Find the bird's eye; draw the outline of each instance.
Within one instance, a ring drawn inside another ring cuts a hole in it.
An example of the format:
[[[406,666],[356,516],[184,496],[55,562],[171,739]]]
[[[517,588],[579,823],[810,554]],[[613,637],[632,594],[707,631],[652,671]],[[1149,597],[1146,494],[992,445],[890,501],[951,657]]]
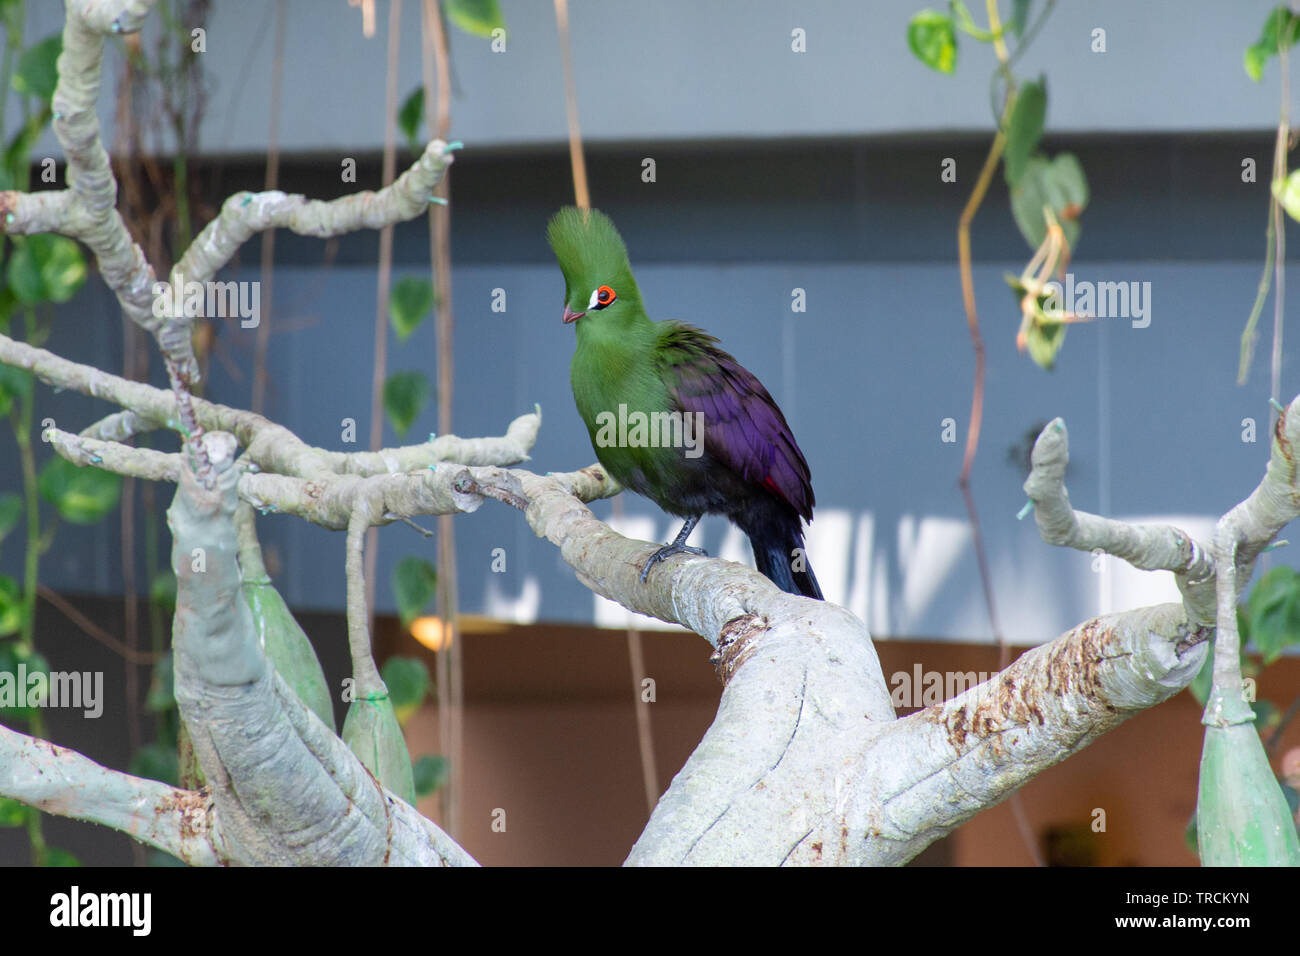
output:
[[[612,288],[606,285],[601,285],[593,294],[592,308],[597,309],[601,309],[611,304],[616,298],[616,293]]]

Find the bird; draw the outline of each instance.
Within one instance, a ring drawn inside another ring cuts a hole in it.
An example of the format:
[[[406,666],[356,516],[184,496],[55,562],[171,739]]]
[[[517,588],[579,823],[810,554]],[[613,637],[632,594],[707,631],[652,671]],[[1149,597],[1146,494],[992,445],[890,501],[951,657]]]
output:
[[[644,584],[654,566],[677,554],[707,555],[702,549],[686,546],[687,539],[704,514],[724,515],[749,537],[757,569],[783,591],[822,600],[823,596],[804,549],[803,521],[811,521],[815,502],[809,467],[780,408],[760,381],[704,330],[677,320],[653,321],[647,314],[623,240],[611,219],[600,211],[569,206],[558,211],[547,224],[547,238],[566,281],[562,321],[575,327],[576,344],[570,368],[571,390],[600,464],[622,485],[655,502],[665,512],[685,519],[679,535],[647,559],[639,577]]]

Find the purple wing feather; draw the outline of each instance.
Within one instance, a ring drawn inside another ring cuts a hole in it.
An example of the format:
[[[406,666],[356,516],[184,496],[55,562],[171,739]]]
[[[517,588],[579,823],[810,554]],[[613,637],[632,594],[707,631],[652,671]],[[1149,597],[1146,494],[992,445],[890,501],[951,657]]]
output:
[[[782,412],[759,380],[719,346],[715,337],[682,323],[662,323],[667,327],[660,338],[660,355],[670,392],[683,412],[703,413],[705,450],[749,481],[761,486],[790,505],[804,520],[810,520],[815,502],[808,465]]]

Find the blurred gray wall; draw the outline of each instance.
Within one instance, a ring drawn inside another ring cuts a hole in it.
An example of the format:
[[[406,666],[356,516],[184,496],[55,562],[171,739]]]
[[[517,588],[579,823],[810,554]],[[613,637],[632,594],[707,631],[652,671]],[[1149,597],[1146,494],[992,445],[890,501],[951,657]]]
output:
[[[955,262],[954,224],[988,142],[988,49],[963,39],[957,77],[938,77],[911,60],[904,34],[914,2],[571,2],[582,124],[591,149],[594,200],[621,224],[651,315],[704,325],[764,381],[785,410],[811,465],[818,502],[809,551],[828,598],[848,604],[878,635],[987,640],[989,629],[957,484],[973,368]],[[999,181],[975,225],[976,287],[990,357],[985,423],[974,481],[1007,637],[1038,642],[1095,613],[1172,598],[1173,580],[1042,545],[1031,518],[1019,522],[1027,431],[1060,414],[1071,433],[1070,495],[1078,507],[1122,518],[1173,517],[1197,531],[1247,494],[1262,475],[1268,452],[1267,336],[1247,387],[1234,385],[1238,339],[1260,277],[1268,185],[1241,183],[1242,157],[1267,168],[1277,105],[1276,64],[1258,86],[1244,76],[1240,51],[1255,38],[1270,3],[1145,3],[1061,4],[1019,72],[1049,72],[1049,149],[1079,152],[1093,189],[1073,270],[1077,280],[1150,282],[1150,325],[1114,318],[1072,328],[1056,372],[1042,372],[1012,345],[1019,314],[1002,274],[1020,271],[1031,253],[1014,229]],[[547,214],[571,199],[552,5],[538,0],[502,0],[511,30],[506,54],[492,54],[484,41],[455,36],[454,134],[468,143],[453,175],[458,434],[495,434],[538,402],[545,418],[531,466],[540,471],[576,469],[594,459],[568,389],[573,332],[558,321],[563,284],[541,237]],[[367,421],[376,278],[373,236],[348,237],[325,270],[323,242],[279,235],[268,410],[309,442],[342,450],[340,420]],[[335,196],[340,156],[373,157],[382,139],[384,35],[364,41],[356,9],[292,2],[281,127],[283,189]],[[493,502],[457,521],[462,609],[523,620],[624,621],[579,585],[552,546],[535,538],[517,513]],[[260,173],[267,134],[271,4],[218,1],[207,39],[214,98],[203,133],[204,150],[229,165],[227,193]],[[341,608],[343,536],[271,515],[258,526],[282,566],[278,583],[296,608]],[[92,528],[63,528],[42,568],[59,590],[111,593],[122,588],[117,517]],[[95,278],[61,314],[51,350],[120,369],[120,315]],[[230,404],[247,405],[253,332],[230,322],[219,330],[209,394]],[[404,554],[434,555],[432,545],[398,524],[381,531],[379,608],[393,609],[387,575]],[[78,429],[110,409],[43,388],[41,414]],[[390,341],[389,369],[436,368],[432,321],[403,345]],[[398,274],[427,274],[427,227],[420,222],[398,228]],[[720,519],[707,519],[695,540],[717,555],[748,562],[748,545]],[[632,496],[624,529],[655,541],[672,537],[676,523]],[[407,2],[400,90],[418,83],[418,4]],[[257,279],[257,242],[223,278]],[[17,463],[0,459],[0,489],[18,486]],[[433,430],[438,413],[431,403],[407,440]],[[17,539],[7,539],[0,570],[18,571]],[[640,182],[641,157],[657,157],[658,182]],[[807,29],[808,53],[790,53],[790,29]],[[1107,29],[1107,53],[1090,53],[1091,30]],[[940,182],[940,163],[957,158],[958,183]],[[489,571],[495,547],[507,549],[506,573]],[[494,288],[507,290],[507,312],[490,311]],[[791,312],[792,289],[806,290],[807,312]],[[1282,392],[1300,388],[1288,354]],[[1246,418],[1256,420],[1257,442],[1241,441]],[[941,440],[946,418],[957,420],[956,442]],[[372,161],[357,186],[377,187]]]
[[[991,120],[988,83],[991,50],[961,36],[957,72],[952,78],[928,71],[914,60],[904,39],[911,14],[925,7],[946,8],[946,3],[902,0],[571,0],[570,17],[576,81],[585,137],[589,142],[736,139],[988,130]],[[1261,89],[1242,70],[1242,50],[1257,38],[1272,0],[1142,0],[1059,1],[1044,29],[1016,69],[1023,76],[1048,75],[1051,95],[1049,128],[1057,132],[1255,130],[1277,122],[1276,64]],[[280,137],[283,149],[328,152],[374,149],[383,143],[387,3],[377,0],[376,36],[362,37],[360,9],[321,0],[290,0]],[[509,27],[505,52],[493,53],[487,40],[452,31],[455,74],[453,136],[478,147],[557,143],[567,135],[553,5],[543,0],[499,0]],[[211,153],[263,152],[267,142],[274,3],[266,0],[215,0],[206,38],[213,94],[201,141]],[[399,90],[403,96],[421,82],[419,2],[403,3]],[[63,4],[48,0],[28,24],[28,37],[37,38],[61,28]],[[791,52],[791,30],[805,30],[806,53]],[[1094,29],[1106,30],[1106,53],[1092,53]],[[104,123],[112,122],[111,103],[100,103]],[[118,57],[110,51],[108,69],[117,70]],[[969,4],[982,19],[983,4]]]

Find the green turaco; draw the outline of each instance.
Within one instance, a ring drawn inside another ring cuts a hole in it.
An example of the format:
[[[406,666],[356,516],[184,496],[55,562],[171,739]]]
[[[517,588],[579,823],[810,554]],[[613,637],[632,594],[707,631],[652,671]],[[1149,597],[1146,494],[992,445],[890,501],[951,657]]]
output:
[[[654,565],[678,553],[704,554],[685,543],[703,514],[723,514],[749,536],[758,570],[786,592],[822,599],[821,591],[804,552],[802,520],[811,520],[815,501],[807,463],[780,409],[758,379],[718,346],[717,339],[681,321],[652,321],[645,311],[623,241],[611,220],[599,211],[567,207],[553,217],[546,232],[565,279],[563,322],[576,325],[576,347],[571,366],[571,384],[577,408],[587,427],[598,461],[623,485],[647,497],[686,522],[674,541],[651,556],[640,572],[644,582]]]

